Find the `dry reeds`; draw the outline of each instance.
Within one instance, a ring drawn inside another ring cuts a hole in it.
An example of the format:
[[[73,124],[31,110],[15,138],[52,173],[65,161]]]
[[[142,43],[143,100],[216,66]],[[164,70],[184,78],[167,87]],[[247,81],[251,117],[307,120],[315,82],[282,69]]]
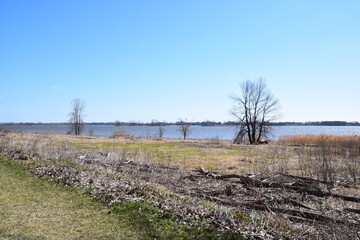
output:
[[[350,180],[356,183],[359,177],[360,171],[360,136],[347,136],[325,135],[301,135],[297,136],[286,136],[281,138],[279,142],[285,145],[293,145],[297,146],[296,150],[300,172],[303,176],[316,177],[320,180],[331,183],[340,178],[346,181]]]
[[[286,145],[307,146],[320,146],[324,145],[340,147],[341,146],[348,146],[349,144],[354,145],[360,146],[360,136],[354,135],[355,136],[350,136],[328,135],[316,135],[308,134],[306,135],[282,136],[279,141],[279,142],[284,144]]]

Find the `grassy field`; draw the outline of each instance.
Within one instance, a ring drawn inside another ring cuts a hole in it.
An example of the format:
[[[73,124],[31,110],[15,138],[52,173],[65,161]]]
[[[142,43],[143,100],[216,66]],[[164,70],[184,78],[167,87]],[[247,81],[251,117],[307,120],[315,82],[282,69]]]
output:
[[[235,145],[228,141],[210,140],[169,140],[116,138],[10,133],[0,136],[0,154],[12,160],[0,159],[0,239],[222,239],[239,239],[243,236],[261,235],[265,240],[272,235],[276,239],[283,235],[292,238],[300,233],[303,239],[316,239],[319,234],[326,239],[334,234],[342,240],[345,233],[351,230],[351,237],[359,233],[353,226],[360,227],[356,222],[359,198],[358,186],[360,169],[360,146],[357,139],[332,136],[312,136],[290,137],[265,145]],[[61,184],[36,178],[26,170],[29,169],[40,178],[51,179]],[[122,200],[109,207],[104,206],[117,197]],[[318,225],[313,225],[314,218],[318,220]],[[319,202],[326,203],[326,207],[320,206]],[[313,195],[308,199],[303,193]],[[91,194],[95,189],[99,194]],[[343,209],[334,214],[335,209]],[[83,193],[90,194],[95,200]],[[332,225],[333,221],[341,225]],[[295,223],[301,221],[301,225]]]
[[[0,238],[3,239],[140,239],[141,233],[136,232],[129,223],[113,214],[109,214],[110,210],[106,208],[99,203],[71,189],[46,181],[39,180],[19,166],[9,160],[0,159],[0,187],[1,191],[0,198]]]
[[[228,141],[212,140],[189,140],[185,141],[179,140],[169,140],[165,139],[161,140],[149,139],[134,139],[91,137],[60,136],[65,145],[73,146],[79,150],[85,152],[89,150],[107,152],[125,151],[133,156],[144,159],[148,159],[152,161],[165,164],[178,165],[187,168],[193,168],[204,167],[210,170],[247,173],[252,169],[262,166],[262,160],[272,158],[278,153],[270,146],[235,145]]]
[[[27,171],[23,164],[0,157],[0,239],[240,239],[240,236],[223,233],[216,233],[213,229],[205,228],[198,228],[186,225],[180,225],[168,217],[164,218],[162,211],[152,206],[147,202],[125,202],[108,208],[98,201],[87,196],[79,189],[63,186],[50,181],[46,181],[37,178]]]

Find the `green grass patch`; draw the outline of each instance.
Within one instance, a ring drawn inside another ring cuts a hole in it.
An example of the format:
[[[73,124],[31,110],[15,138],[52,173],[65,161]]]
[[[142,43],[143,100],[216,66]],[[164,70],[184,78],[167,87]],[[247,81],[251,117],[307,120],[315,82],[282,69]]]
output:
[[[204,167],[212,171],[231,171],[235,172],[238,170],[242,172],[250,172],[253,167],[251,163],[256,160],[266,158],[271,148],[262,146],[238,145],[227,142],[205,141],[197,141],[193,140],[185,141],[172,141],[166,140],[162,141],[154,140],[121,140],[113,139],[94,141],[88,141],[85,139],[79,142],[68,142],[79,151],[100,151],[104,152],[113,151],[117,152],[125,151],[129,158],[157,162],[157,163],[179,165],[186,168],[193,168]]]
[[[159,209],[151,207],[150,204],[146,202],[130,202],[114,207],[114,211],[120,214],[125,214],[131,217],[130,218],[133,226],[141,226],[141,230],[145,230],[148,234],[145,239],[175,239],[181,240],[183,239],[216,240],[225,239],[223,240],[240,239],[244,239],[240,234],[229,232],[217,232],[214,228],[202,226],[196,227],[190,226],[187,224],[174,224],[174,217],[171,212],[163,211]]]
[[[107,208],[97,201],[81,193],[81,191],[70,187],[65,187],[50,181],[37,178],[26,170],[26,165],[6,159],[0,157],[0,239],[242,239],[240,235],[232,232],[219,232],[214,228],[202,226],[196,227],[179,223],[172,212],[162,210],[154,207],[148,201],[136,202],[127,202]],[[38,161],[35,165],[42,164]]]
[[[146,142],[134,141],[124,142],[120,142],[113,140],[115,141],[99,142],[85,142],[87,141],[81,142],[72,143],[70,144],[80,150],[89,149],[89,148],[96,149],[100,151],[109,151],[122,150],[124,149],[133,151],[146,150],[160,150],[158,149],[167,150],[171,150],[178,147],[176,143],[162,142],[160,141],[156,142],[152,141]]]
[[[0,159],[0,187],[1,191],[0,196],[0,239],[140,239],[138,233],[124,220],[113,214],[108,214],[109,210],[99,203],[73,189],[61,186],[48,181],[37,179],[22,167],[12,161],[4,159]]]

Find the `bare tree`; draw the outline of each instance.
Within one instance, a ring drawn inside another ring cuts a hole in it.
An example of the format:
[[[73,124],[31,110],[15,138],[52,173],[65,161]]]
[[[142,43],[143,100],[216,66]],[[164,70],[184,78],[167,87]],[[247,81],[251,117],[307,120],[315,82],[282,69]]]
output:
[[[84,118],[85,107],[86,105],[84,101],[78,98],[77,98],[73,100],[71,104],[71,111],[69,114],[69,120],[70,128],[70,132],[76,134],[74,135],[79,135],[84,131],[84,127],[85,125],[83,120]]]
[[[165,128],[164,130],[164,125],[159,125],[158,132],[159,139],[162,139],[164,134]]]
[[[190,136],[191,130],[191,123],[180,119],[180,121],[178,123],[179,127],[178,130],[183,136],[183,140],[185,141],[188,136],[189,134]]]
[[[90,136],[94,136],[94,128],[90,128],[89,130],[88,128],[88,135]]]
[[[252,144],[256,144],[261,143],[264,138],[266,138],[270,131],[270,122],[274,120],[278,117],[278,113],[280,106],[278,99],[275,98],[267,87],[265,80],[260,77],[258,80],[254,81],[247,80],[240,85],[241,89],[241,94],[231,96],[234,105],[231,113],[236,117],[239,124],[239,131],[233,143],[239,143],[245,139],[247,139]]]

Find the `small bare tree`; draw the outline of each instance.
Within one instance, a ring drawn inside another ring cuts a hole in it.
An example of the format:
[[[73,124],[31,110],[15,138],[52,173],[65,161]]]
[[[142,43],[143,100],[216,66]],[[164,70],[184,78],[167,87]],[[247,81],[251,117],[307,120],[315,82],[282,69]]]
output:
[[[190,136],[191,130],[191,123],[180,119],[180,121],[178,123],[179,126],[178,131],[182,134],[183,138],[184,142],[188,136],[189,134]]]
[[[78,98],[77,98],[73,100],[71,104],[71,111],[69,114],[69,120],[70,128],[70,132],[75,134],[76,135],[80,135],[84,130],[85,125],[83,120],[84,118],[85,107],[86,105],[84,101]]]
[[[262,139],[268,135],[270,130],[270,126],[269,123],[277,118],[280,105],[278,100],[273,96],[267,87],[264,79],[260,78],[258,80],[254,81],[247,80],[240,85],[241,89],[241,94],[231,96],[234,103],[231,113],[236,117],[239,124],[239,131],[233,143],[238,143],[246,139],[252,144],[256,144],[261,143]]]
[[[159,139],[162,139],[164,134],[165,128],[164,130],[164,125],[159,125],[158,132]]]

